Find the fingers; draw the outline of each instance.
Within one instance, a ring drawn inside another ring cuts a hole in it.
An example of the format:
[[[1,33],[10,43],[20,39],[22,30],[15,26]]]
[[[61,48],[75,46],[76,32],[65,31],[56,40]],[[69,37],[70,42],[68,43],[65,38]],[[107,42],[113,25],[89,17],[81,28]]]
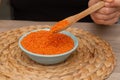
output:
[[[105,2],[105,6],[97,11],[95,12],[90,15],[94,22],[98,24],[109,25],[111,25],[117,22],[120,16],[120,7],[115,7],[116,4],[118,6],[120,4],[120,0],[104,0]],[[96,3],[100,1],[101,0],[89,0],[89,4],[87,5],[91,6]],[[114,8],[113,6],[114,4]]]
[[[119,11],[115,11],[117,12],[114,12],[110,14],[103,14],[105,13],[102,14],[98,12],[92,13],[91,16],[92,19],[95,23],[100,24],[107,25],[111,25],[115,23],[119,20],[120,12]]]
[[[110,6],[108,7],[112,6],[110,7],[120,7],[120,0],[104,0],[102,1],[105,1],[105,6],[108,5]],[[100,0],[89,0],[89,4],[88,5],[90,6],[100,1],[102,0]]]
[[[120,0],[105,0],[103,1],[107,2],[111,4],[108,6],[115,7],[120,7]]]
[[[105,0],[103,1],[110,2],[115,1],[113,0]]]
[[[114,13],[120,9],[112,8],[105,7],[101,8],[101,9],[97,11],[99,13],[108,15]]]
[[[94,19],[99,20],[97,19],[102,20],[107,20],[112,19],[116,17],[119,17],[119,12],[115,12],[111,14],[107,14],[109,15],[99,13],[95,12],[97,13],[90,14],[93,15]]]
[[[111,25],[117,22],[119,19],[118,17],[112,18],[114,19],[105,20],[101,19],[103,20],[98,19],[94,19],[94,16],[93,18],[91,14],[91,17],[96,24],[109,25]]]

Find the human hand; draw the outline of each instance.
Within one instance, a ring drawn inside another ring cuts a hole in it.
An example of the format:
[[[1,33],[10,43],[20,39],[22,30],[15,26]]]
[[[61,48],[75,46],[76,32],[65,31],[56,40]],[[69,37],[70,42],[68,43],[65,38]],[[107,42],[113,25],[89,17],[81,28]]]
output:
[[[111,25],[115,23],[119,20],[120,14],[120,0],[104,0],[105,2],[105,6],[97,11],[93,13],[90,15],[93,21],[98,24],[107,25]],[[100,1],[101,0],[89,0],[89,1],[88,5],[91,6],[96,3]]]

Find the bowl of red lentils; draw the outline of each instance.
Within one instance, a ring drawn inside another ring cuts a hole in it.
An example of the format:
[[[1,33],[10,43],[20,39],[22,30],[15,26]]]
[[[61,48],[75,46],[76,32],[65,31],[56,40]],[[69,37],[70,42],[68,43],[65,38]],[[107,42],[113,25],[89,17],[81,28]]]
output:
[[[21,50],[26,54],[33,60],[41,64],[49,65],[50,64],[55,64],[60,63],[64,61],[75,51],[78,46],[78,41],[76,36],[75,36],[71,33],[67,31],[62,31],[58,33],[52,33],[51,34],[50,29],[46,28],[48,29],[45,28],[45,29],[34,30],[26,33],[22,35],[19,39],[18,44]]]

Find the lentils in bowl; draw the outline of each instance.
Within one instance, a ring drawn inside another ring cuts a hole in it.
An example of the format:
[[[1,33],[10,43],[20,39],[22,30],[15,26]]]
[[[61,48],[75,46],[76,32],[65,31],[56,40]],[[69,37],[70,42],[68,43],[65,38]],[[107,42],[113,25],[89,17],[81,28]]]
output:
[[[40,29],[38,30],[34,30],[30,32],[28,32],[24,34],[20,37],[19,42],[18,41],[20,49],[26,53],[31,59],[39,63],[47,65],[48,64],[54,64],[59,63],[67,59],[72,52],[75,51],[78,45],[78,41],[76,37],[71,33],[67,31],[63,31],[59,33],[51,33],[49,30],[51,29]]]

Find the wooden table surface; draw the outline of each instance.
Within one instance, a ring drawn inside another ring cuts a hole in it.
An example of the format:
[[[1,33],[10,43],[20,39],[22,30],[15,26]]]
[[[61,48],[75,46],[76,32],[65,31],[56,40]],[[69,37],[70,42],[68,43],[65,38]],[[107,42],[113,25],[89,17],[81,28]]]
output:
[[[72,27],[77,27],[81,29],[83,29],[92,33],[99,36],[103,39],[110,43],[113,49],[113,50],[115,53],[117,59],[117,63],[115,69],[108,79],[106,80],[120,80],[120,24],[116,24],[111,26],[105,26],[97,25],[93,23],[84,23],[78,22],[80,23],[76,23],[71,26]],[[7,20],[0,20],[0,32],[6,31],[14,28],[18,28],[23,26],[36,25],[52,25],[56,23],[57,22],[43,22],[27,21],[23,21]]]

